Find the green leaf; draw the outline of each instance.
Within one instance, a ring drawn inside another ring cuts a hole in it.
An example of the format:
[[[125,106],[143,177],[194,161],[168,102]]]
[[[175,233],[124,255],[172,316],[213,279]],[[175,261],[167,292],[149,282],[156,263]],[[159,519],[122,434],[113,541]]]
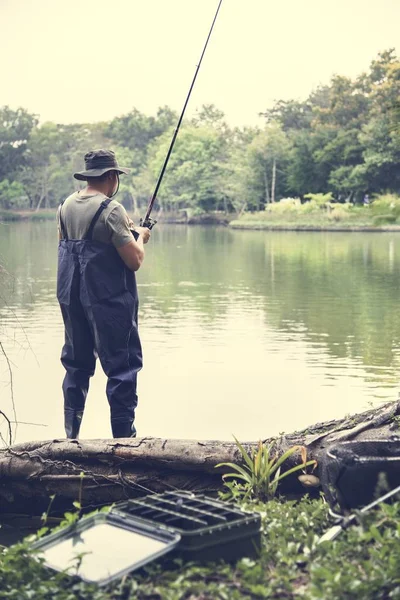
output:
[[[251,470],[253,470],[253,462],[251,458],[244,448],[235,436],[233,436],[241,454],[243,458]]]
[[[297,445],[290,448],[283,454],[278,458],[275,464],[271,470],[271,475],[275,472],[278,467],[279,467],[292,455],[301,447]]]

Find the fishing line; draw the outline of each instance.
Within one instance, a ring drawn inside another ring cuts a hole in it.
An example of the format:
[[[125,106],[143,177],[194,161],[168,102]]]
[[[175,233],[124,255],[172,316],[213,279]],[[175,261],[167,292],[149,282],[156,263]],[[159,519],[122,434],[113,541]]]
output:
[[[198,64],[188,93],[179,119],[170,144],[168,151],[161,170],[152,196],[149,202],[145,217],[141,221],[141,225],[152,229],[156,222],[152,219],[150,217],[159,189],[171,155],[188,103],[204,56],[219,13],[223,0],[220,0],[210,29]]]

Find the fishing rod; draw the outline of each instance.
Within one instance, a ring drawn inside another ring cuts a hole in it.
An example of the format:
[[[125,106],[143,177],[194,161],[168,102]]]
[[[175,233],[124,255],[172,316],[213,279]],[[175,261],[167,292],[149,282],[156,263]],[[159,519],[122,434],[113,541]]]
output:
[[[141,219],[140,225],[151,229],[155,225],[157,221],[149,217],[151,213],[166,169],[182,122],[197,76],[206,50],[223,0],[219,0],[218,8],[216,12],[209,32],[198,64],[194,76],[179,119],[170,144],[164,163],[161,170],[152,196],[149,202],[146,213],[143,219]]]
[[[354,513],[348,517],[345,516],[340,518],[340,522],[332,527],[324,534],[317,540],[317,545],[326,541],[331,541],[335,540],[342,531],[357,521],[358,517],[358,513]],[[400,486],[398,486],[372,502],[364,507],[359,511],[359,514],[363,514],[374,508],[380,504],[393,497],[400,494]]]

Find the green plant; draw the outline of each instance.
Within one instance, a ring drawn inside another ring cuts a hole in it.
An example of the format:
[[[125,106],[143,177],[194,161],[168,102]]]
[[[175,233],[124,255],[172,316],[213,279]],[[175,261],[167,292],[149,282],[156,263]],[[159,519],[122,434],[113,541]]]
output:
[[[265,211],[274,213],[279,214],[290,212],[298,212],[301,207],[301,202],[299,198],[282,198],[279,202],[266,204]]]
[[[304,198],[309,199],[311,203],[312,202],[316,204],[319,208],[324,208],[328,207],[333,200],[333,196],[330,192],[325,194],[321,193],[309,193],[304,195]]]
[[[290,448],[280,456],[274,449],[273,443],[264,444],[261,440],[256,448],[249,454],[235,436],[234,438],[244,462],[243,466],[232,463],[220,463],[215,467],[230,467],[235,471],[223,475],[223,479],[229,491],[224,495],[225,499],[230,496],[234,499],[240,498],[244,500],[250,499],[270,500],[275,496],[279,483],[288,476],[300,470],[304,470],[307,466],[316,465],[316,460],[306,461],[306,447],[296,445]],[[280,467],[298,450],[302,455],[302,463],[291,468],[282,473]],[[225,482],[226,479],[233,479],[235,482]]]
[[[394,194],[382,194],[375,197],[372,205],[371,206],[371,211],[374,217],[374,223],[377,225],[381,225],[387,223],[395,223],[400,216],[400,197]]]

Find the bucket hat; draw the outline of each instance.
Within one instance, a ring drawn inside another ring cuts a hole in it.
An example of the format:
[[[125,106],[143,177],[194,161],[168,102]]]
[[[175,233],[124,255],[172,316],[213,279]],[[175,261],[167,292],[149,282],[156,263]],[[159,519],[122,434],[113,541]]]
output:
[[[74,178],[83,181],[91,177],[98,177],[109,171],[114,170],[121,174],[129,174],[129,169],[119,166],[113,151],[109,150],[100,149],[87,152],[84,157],[86,170],[74,173]]]

